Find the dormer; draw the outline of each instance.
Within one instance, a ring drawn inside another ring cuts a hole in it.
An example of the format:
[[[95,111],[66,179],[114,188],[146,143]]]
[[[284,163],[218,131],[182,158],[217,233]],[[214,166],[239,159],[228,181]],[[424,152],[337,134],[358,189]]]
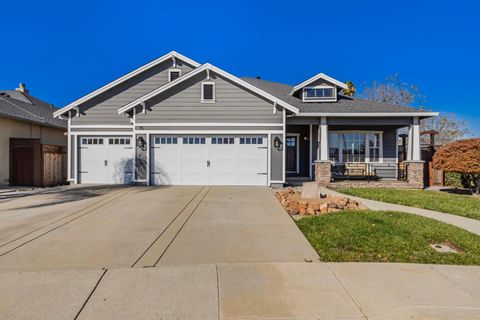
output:
[[[340,91],[343,89],[348,89],[348,87],[345,83],[341,82],[322,73],[320,73],[309,79],[294,87],[290,93],[290,95],[295,96],[299,98],[304,102],[333,102],[337,101],[338,93]]]

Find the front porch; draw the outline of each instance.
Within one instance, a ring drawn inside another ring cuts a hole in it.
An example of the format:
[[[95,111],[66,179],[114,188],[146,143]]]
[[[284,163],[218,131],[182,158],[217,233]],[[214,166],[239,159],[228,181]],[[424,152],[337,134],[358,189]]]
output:
[[[285,144],[285,162],[286,182],[291,185],[297,185],[309,181],[315,181],[319,184],[333,188],[346,187],[366,187],[423,188],[423,162],[420,158],[420,134],[418,117],[385,118],[373,117],[354,118],[340,117],[314,117],[310,118],[296,118],[287,120]],[[406,161],[400,158],[398,150],[398,134],[400,129],[408,127],[407,152]]]

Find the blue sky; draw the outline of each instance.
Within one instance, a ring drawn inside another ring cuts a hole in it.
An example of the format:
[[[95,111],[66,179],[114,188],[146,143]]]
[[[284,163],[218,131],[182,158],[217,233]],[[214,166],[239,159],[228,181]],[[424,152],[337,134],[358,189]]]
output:
[[[264,79],[297,84],[320,71],[343,81],[350,80],[359,86],[363,83],[382,79],[398,71],[402,81],[417,84],[426,98],[425,106],[440,112],[453,112],[460,118],[466,120],[476,135],[480,134],[480,1],[474,1],[278,1],[102,1],[24,1],[3,2],[0,28],[2,35],[0,58],[2,69],[0,76],[0,89],[13,89],[21,82],[25,82],[33,94],[58,106],[62,106],[171,50],[175,50],[200,62],[209,62],[238,76],[260,76]]]

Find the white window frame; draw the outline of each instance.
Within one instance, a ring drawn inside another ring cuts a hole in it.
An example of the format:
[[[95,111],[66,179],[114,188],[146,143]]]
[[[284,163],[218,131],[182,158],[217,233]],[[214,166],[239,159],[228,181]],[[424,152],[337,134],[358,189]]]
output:
[[[201,103],[216,103],[216,89],[215,82],[211,81],[205,81],[201,83]],[[204,85],[213,85],[212,92],[213,90],[212,99],[209,99],[205,100],[204,97]]]
[[[179,73],[179,77],[177,79],[181,77],[182,75],[181,69],[176,68],[172,68],[168,70],[168,81],[170,82],[172,81],[171,77],[171,73],[173,72],[177,72]]]
[[[334,86],[323,85],[319,85],[317,86],[308,86],[303,88],[302,91],[302,101],[305,102],[330,102],[337,101],[337,88]],[[331,97],[312,99],[306,99],[306,89],[332,89],[333,96]]]
[[[383,152],[383,131],[369,130],[341,130],[339,131],[328,131],[328,134],[333,133],[339,134],[339,158],[337,163],[343,164],[343,143],[341,135],[347,133],[361,133],[365,134],[365,142],[366,146],[365,151],[365,163],[384,163]],[[369,138],[369,134],[379,134],[379,161],[370,161],[370,153]],[[361,161],[357,163],[362,163]],[[327,152],[329,153],[329,149]]]

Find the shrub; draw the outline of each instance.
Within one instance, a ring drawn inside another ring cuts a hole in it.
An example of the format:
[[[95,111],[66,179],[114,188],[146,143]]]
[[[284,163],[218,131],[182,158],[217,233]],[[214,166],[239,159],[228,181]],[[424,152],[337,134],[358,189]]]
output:
[[[466,178],[469,187],[472,191],[472,193],[480,194],[480,138],[460,140],[445,145],[436,152],[433,158],[433,164],[436,169],[441,169],[448,172],[454,172],[462,174]]]
[[[445,186],[448,186],[458,188],[469,188],[467,175],[455,172],[445,172]]]

